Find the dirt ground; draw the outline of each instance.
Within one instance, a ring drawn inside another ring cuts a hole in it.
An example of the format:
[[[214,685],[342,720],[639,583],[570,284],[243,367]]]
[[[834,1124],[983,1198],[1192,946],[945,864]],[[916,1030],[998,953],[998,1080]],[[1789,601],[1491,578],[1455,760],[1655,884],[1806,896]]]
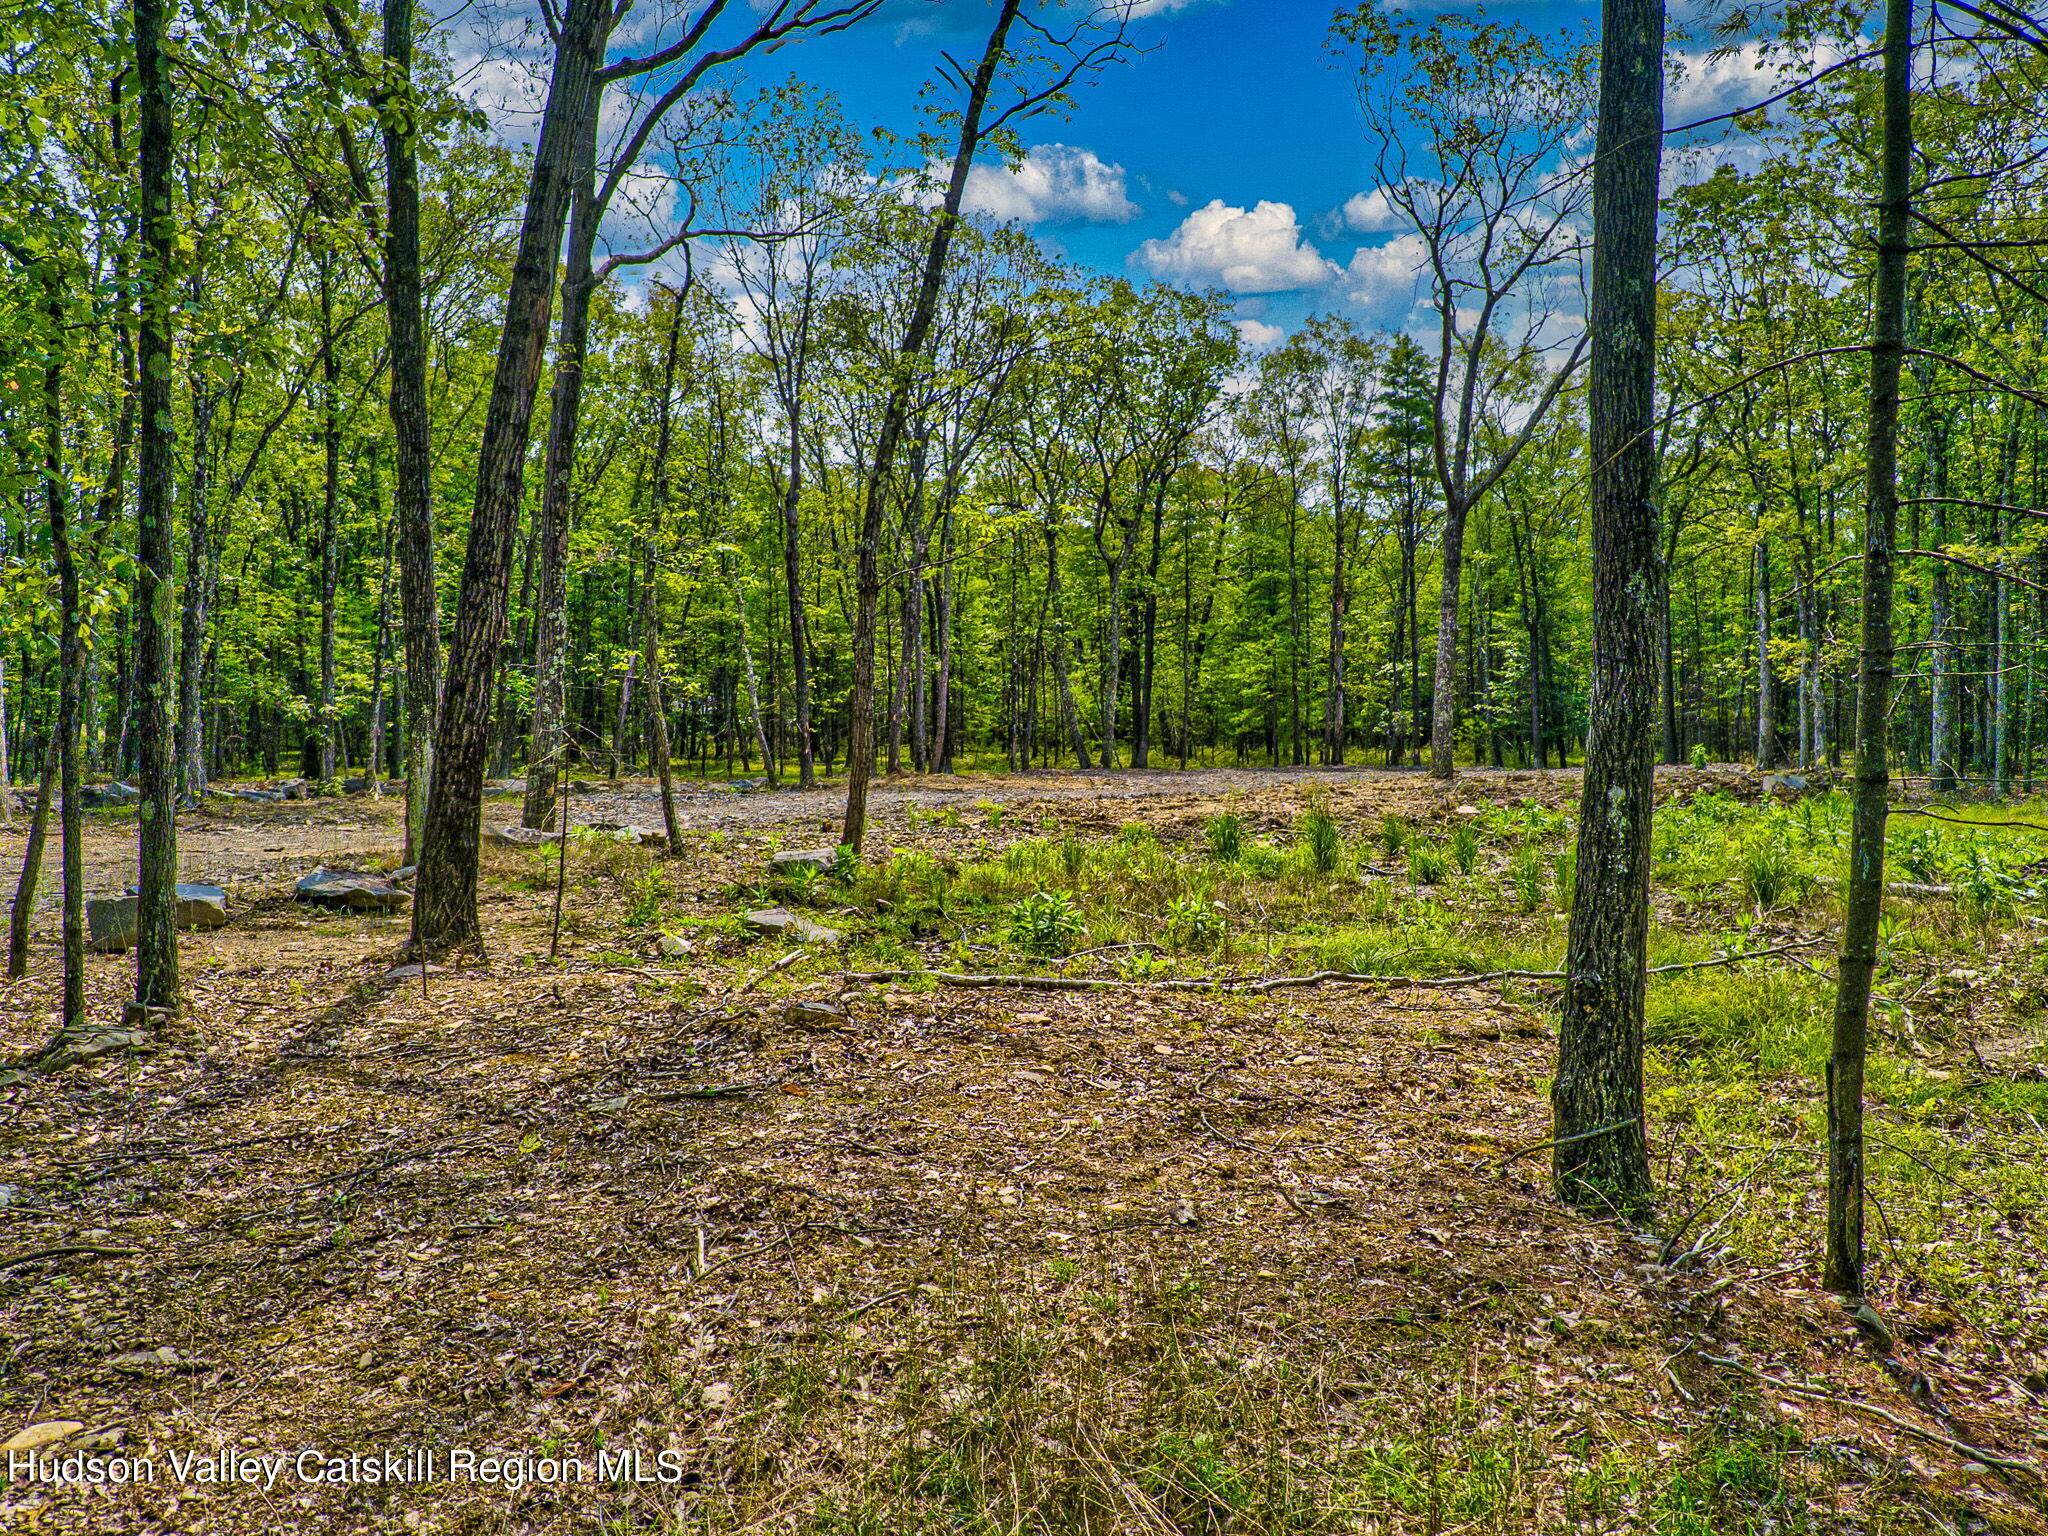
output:
[[[393,858],[396,800],[220,808],[180,820],[183,876],[229,887],[232,923],[184,943],[191,1012],[158,1051],[0,1088],[0,1437],[46,1420],[87,1426],[66,1448],[151,1459],[156,1480],[119,1488],[0,1486],[0,1530],[138,1532],[890,1531],[830,1504],[888,1462],[929,1400],[980,1403],[975,1455],[1025,1486],[1069,1480],[1103,1502],[1075,1531],[1232,1531],[1174,1476],[1137,1475],[1138,1442],[1115,1439],[1147,1382],[1200,1389],[1281,1444],[1423,1445],[1425,1458],[1501,1444],[1490,1515],[1385,1473],[1381,1502],[1300,1530],[1800,1530],[1806,1526],[1658,1524],[1655,1478],[1732,1434],[1784,1436],[1830,1531],[2044,1531],[2036,1474],[1969,1459],[1968,1445],[2039,1465],[2048,1449],[2032,1398],[2002,1396],[1982,1343],[1947,1325],[1882,1362],[1807,1271],[1766,1275],[1727,1261],[1672,1264],[1672,1244],[1562,1211],[1545,1184],[1546,1084],[1555,1044],[1541,989],[1326,989],[1261,997],[960,991],[845,985],[843,962],[720,938],[691,960],[665,964],[591,885],[572,893],[561,962],[546,961],[553,905],[528,854],[491,854],[484,887],[489,959],[394,981],[403,921],[312,912],[288,899],[298,873]],[[909,848],[956,836],[917,813],[986,803],[1097,834],[1140,819],[1173,838],[1229,803],[1255,826],[1286,826],[1313,785],[1352,823],[1394,810],[1426,821],[1493,798],[1574,807],[1577,773],[1467,773],[1447,788],[1412,774],[1358,771],[1065,774],[890,783],[873,796],[878,839]],[[767,837],[823,842],[840,809],[835,792],[749,794],[696,789],[685,820],[731,845],[693,844],[684,865],[700,912],[731,911],[725,883],[760,865]],[[635,1449],[658,1475],[597,1485],[449,1474],[460,1450],[559,1459]],[[0,991],[0,1054],[38,1044],[55,1007],[48,887],[31,976]],[[318,1451],[271,1483],[176,1476],[172,1457],[291,1457]],[[660,825],[651,784],[632,782],[576,797],[574,818]],[[95,895],[132,880],[131,822],[96,821],[87,860]],[[440,1453],[431,1480],[367,1481],[332,1459]],[[132,962],[92,957],[94,1015],[118,1016]],[[1666,774],[1669,792],[1754,783],[1734,769]],[[1065,1438],[995,1433],[1030,1418],[1073,1426]],[[20,825],[0,845],[11,884]]]

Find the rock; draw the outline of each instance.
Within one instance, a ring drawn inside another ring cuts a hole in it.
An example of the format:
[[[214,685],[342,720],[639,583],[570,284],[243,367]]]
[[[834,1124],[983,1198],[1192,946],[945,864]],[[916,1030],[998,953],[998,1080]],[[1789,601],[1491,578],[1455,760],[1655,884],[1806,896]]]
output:
[[[191,1366],[198,1363],[180,1355],[175,1347],[166,1345],[153,1350],[139,1350],[124,1352],[111,1357],[106,1363],[112,1369],[131,1374],[147,1374],[160,1369],[176,1369],[182,1366]]]
[[[295,800],[311,798],[311,792],[305,780],[301,778],[282,781],[275,786],[275,792],[285,800]]]
[[[838,931],[821,926],[802,916],[781,908],[771,908],[743,913],[742,922],[757,934],[788,938],[800,943],[834,945],[840,942],[841,936]]]
[[[623,843],[644,846],[663,846],[668,842],[664,833],[631,825],[600,821],[576,824],[575,830],[601,834]]]
[[[325,906],[361,910],[386,910],[401,907],[411,900],[409,893],[400,890],[384,877],[365,874],[330,872],[323,868],[301,878],[295,888],[295,899]]]
[[[84,906],[88,931],[87,948],[96,953],[121,953],[135,946],[138,940],[138,899],[134,897],[88,899]]]
[[[815,847],[804,849],[784,850],[773,855],[770,861],[771,869],[778,874],[789,874],[801,869],[812,868],[822,871],[829,871],[836,862],[837,852],[836,848]]]
[[[486,829],[483,834],[484,841],[501,847],[526,848],[546,846],[556,841],[561,834],[514,825]]]
[[[97,953],[120,953],[136,946],[139,899],[133,887],[122,897],[89,899],[86,903],[89,949]],[[181,928],[219,928],[229,922],[224,889],[213,885],[176,885],[175,890],[174,926]]]
[[[386,984],[393,984],[410,979],[414,980],[444,974],[444,967],[431,964],[411,963],[392,968],[382,975],[381,981]]]
[[[574,794],[584,795],[596,793],[600,787],[586,780],[576,779],[569,784],[569,791]]]
[[[731,781],[729,788],[735,791],[746,793],[760,792],[769,788],[767,781],[760,778]]]
[[[18,1431],[0,1444],[0,1451],[33,1451],[68,1439],[87,1428],[82,1421],[54,1420],[30,1425]]]
[[[1766,794],[1783,801],[1796,800],[1805,794],[1809,787],[1808,775],[1796,773],[1776,773],[1768,772],[1763,775],[1763,788]]]
[[[661,954],[667,957],[678,958],[690,956],[697,953],[697,945],[677,935],[665,932],[659,935],[658,946]]]
[[[342,792],[350,794],[367,793],[374,787],[371,780],[366,777],[359,776],[344,778],[341,783]]]
[[[79,802],[82,809],[118,808],[134,804],[139,798],[139,791],[120,782],[101,786],[83,786],[79,793]]]
[[[402,886],[412,881],[417,874],[417,864],[403,866],[391,873],[388,877],[393,884]]]
[[[784,1021],[793,1027],[830,1029],[842,1027],[849,1023],[849,1016],[845,1007],[837,1001],[822,999],[796,999],[787,1004],[784,1013]]]
[[[1455,808],[1454,814],[1463,817],[1475,817],[1481,814],[1477,807],[1469,804],[1461,804]]]
[[[121,1425],[108,1425],[73,1441],[68,1448],[71,1452],[90,1453],[117,1450],[126,1442],[127,1430]]]
[[[120,1051],[148,1051],[154,1047],[147,1033],[128,1029],[93,1029],[80,1034],[63,1036],[33,1063],[36,1071],[51,1072],[86,1063]]]

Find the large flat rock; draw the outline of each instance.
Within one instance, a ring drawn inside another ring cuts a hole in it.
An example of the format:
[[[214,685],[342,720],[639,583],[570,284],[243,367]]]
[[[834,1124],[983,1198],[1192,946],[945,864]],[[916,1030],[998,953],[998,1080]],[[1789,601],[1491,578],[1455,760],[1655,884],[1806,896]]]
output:
[[[411,900],[409,893],[399,889],[388,879],[375,875],[333,872],[322,869],[300,878],[295,889],[296,899],[324,906],[357,910],[387,910],[402,907]]]
[[[85,904],[88,949],[100,953],[119,953],[135,946],[139,921],[139,897],[131,894],[120,897],[90,899]],[[175,887],[174,925],[180,928],[219,928],[228,922],[225,890],[214,885],[182,884]]]

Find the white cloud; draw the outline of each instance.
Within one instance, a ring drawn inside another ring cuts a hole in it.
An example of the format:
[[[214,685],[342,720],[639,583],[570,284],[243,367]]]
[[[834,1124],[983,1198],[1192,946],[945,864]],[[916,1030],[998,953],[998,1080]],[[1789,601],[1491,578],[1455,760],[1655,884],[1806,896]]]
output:
[[[1355,194],[1342,205],[1340,211],[1343,227],[1357,233],[1383,233],[1405,228],[1408,222],[1405,214],[1393,204],[1385,187],[1375,187],[1369,191]]]
[[[1125,168],[1103,161],[1093,150],[1050,142],[1033,148],[1022,162],[1012,165],[974,165],[969,172],[964,199],[966,208],[1002,220],[1030,224],[1049,222],[1128,223],[1141,212],[1127,195]]]
[[[1270,293],[1324,286],[1338,275],[1340,269],[1304,240],[1293,208],[1284,202],[1262,201],[1248,211],[1216,200],[1191,213],[1169,237],[1144,241],[1130,260],[1155,276],[1223,287],[1235,293]]]
[[[1287,333],[1283,327],[1254,319],[1237,319],[1232,322],[1247,346],[1259,351],[1269,350],[1279,345],[1286,339]]]
[[[1345,297],[1371,311],[1405,316],[1416,299],[1421,270],[1427,259],[1427,247],[1420,236],[1410,231],[1376,247],[1361,247],[1355,251],[1344,273]]]
[[[1805,57],[1790,57],[1783,51],[1752,40],[1724,51],[1677,52],[1668,60],[1665,111],[1667,129],[1760,102],[1802,79],[1843,61],[1856,51],[1837,42],[1825,42]]]

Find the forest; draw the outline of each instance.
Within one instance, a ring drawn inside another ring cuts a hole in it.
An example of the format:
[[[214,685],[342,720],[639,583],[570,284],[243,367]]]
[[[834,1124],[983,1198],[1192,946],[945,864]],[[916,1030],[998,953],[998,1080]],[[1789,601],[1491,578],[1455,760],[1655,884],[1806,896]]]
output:
[[[1224,1533],[2048,1531],[2048,19],[2014,0],[1313,8],[1319,66],[1343,83],[1349,139],[1303,144],[1362,189],[1318,225],[1286,207],[1197,207],[1118,266],[1021,214],[1048,187],[1130,220],[1123,170],[1057,141],[1097,98],[1175,59],[1173,29],[1252,0],[28,0],[0,8],[0,1521],[55,1529]],[[890,36],[924,84],[871,121],[872,93],[835,91],[834,51]],[[1191,233],[1286,218],[1289,277],[1201,264]],[[324,1446],[281,1499],[165,1467]]]

